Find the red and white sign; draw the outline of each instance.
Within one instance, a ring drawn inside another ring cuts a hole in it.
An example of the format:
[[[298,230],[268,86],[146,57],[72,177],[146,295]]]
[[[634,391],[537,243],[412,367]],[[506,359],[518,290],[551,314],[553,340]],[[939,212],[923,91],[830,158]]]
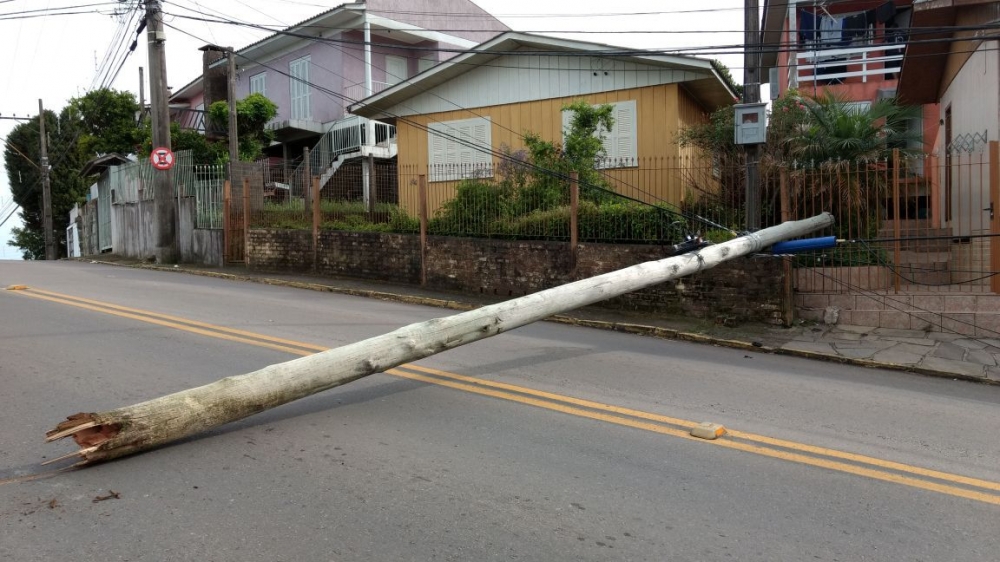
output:
[[[168,170],[174,165],[174,155],[170,149],[162,147],[153,149],[150,156],[150,160],[154,168],[161,170]]]

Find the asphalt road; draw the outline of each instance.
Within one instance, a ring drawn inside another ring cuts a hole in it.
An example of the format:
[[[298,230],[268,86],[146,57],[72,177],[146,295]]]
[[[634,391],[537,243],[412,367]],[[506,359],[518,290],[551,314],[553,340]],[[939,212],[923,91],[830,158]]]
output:
[[[285,288],[74,262],[0,262],[0,287],[22,283],[32,289],[0,293],[0,561],[139,560],[148,561],[659,560],[686,561],[867,560],[996,561],[1000,527],[1000,388],[546,323],[539,323],[328,391],[157,450],[80,470],[57,472],[38,463],[73,451],[72,443],[44,444],[43,434],[70,413],[116,408],[297,357],[293,352],[227,337],[235,329],[315,347],[337,346],[451,312],[438,309]],[[721,422],[732,434],[712,442],[686,438],[691,423]],[[196,333],[180,319],[208,324]]]

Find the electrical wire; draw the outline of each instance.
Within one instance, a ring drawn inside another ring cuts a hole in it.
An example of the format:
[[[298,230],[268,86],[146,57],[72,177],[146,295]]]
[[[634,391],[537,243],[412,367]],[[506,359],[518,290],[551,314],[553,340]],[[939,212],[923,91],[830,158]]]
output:
[[[932,315],[942,319],[937,322],[921,316],[921,320],[939,328],[943,332],[948,332],[965,335],[952,328],[944,326],[944,319],[957,324],[972,327],[974,335],[978,330],[1000,336],[1000,331],[989,329],[961,319],[947,316],[945,312],[939,312],[916,306],[909,302],[898,300],[888,295],[864,288],[823,272],[820,268],[812,268],[814,274],[828,279],[834,283],[850,290],[850,291],[883,303],[887,307],[912,317],[919,313]],[[973,335],[969,338],[991,346],[991,343],[979,339]],[[891,302],[900,305],[895,307]],[[961,293],[965,295],[971,293]]]
[[[443,97],[425,89],[421,92],[435,97],[454,106],[457,110],[461,110],[474,116],[482,118],[483,116],[476,111],[466,108]],[[675,205],[669,203],[661,200],[653,194],[637,186],[626,184],[622,182],[624,187],[630,188],[635,192],[657,201],[661,204],[666,204],[674,207],[673,212],[678,212]],[[333,99],[355,103],[359,101],[337,92],[328,91],[327,96]],[[344,55],[355,59],[365,65],[365,61],[359,56],[346,50],[342,46],[336,45],[329,45],[333,48],[336,48]],[[320,69],[325,70],[334,76],[338,77],[346,81],[345,77],[321,65],[310,61],[311,66],[315,66]],[[515,136],[521,133],[510,128],[498,122],[497,126],[514,134]],[[508,160],[509,156],[493,150],[492,156]],[[323,43],[318,38],[303,34],[301,38],[311,41]],[[188,35],[203,41],[203,39],[198,38],[183,30],[171,25],[170,27]],[[407,78],[405,77],[391,75],[386,69],[379,69],[386,72],[388,75],[401,81]],[[252,59],[243,54],[237,53],[237,55],[258,64],[263,64],[258,61]],[[478,151],[483,152],[479,145],[467,144],[468,147]],[[265,65],[261,65],[272,69],[293,79],[296,79],[284,72]],[[439,132],[433,132],[421,126],[421,130],[425,130],[429,133],[441,136]],[[699,217],[688,217],[689,220],[694,219],[704,221],[707,219]],[[649,204],[639,200],[630,197],[633,201],[645,204]],[[309,86],[319,89],[318,85],[310,82]],[[599,172],[607,178],[611,179],[609,175],[604,172]],[[718,224],[710,223],[709,225],[718,229]],[[393,116],[405,122],[409,122],[409,120],[402,119],[398,116]],[[451,140],[458,140],[452,136]],[[517,165],[523,165],[522,162]]]
[[[674,48],[652,48],[634,49],[606,46],[610,48],[579,52],[555,51],[522,51],[503,54],[509,56],[533,57],[544,56],[573,58],[578,57],[601,56],[609,57],[654,55],[667,56],[713,56],[745,54],[745,46],[742,42],[733,44]],[[225,18],[209,18],[179,14],[172,14],[175,18],[217,23],[244,27],[269,32],[273,35],[288,36],[320,42],[345,45],[364,46],[364,41],[330,38],[321,38],[284,29],[276,29],[267,26]],[[965,43],[971,41],[984,41],[1000,39],[1000,33],[993,35],[985,35],[973,39],[951,37],[927,39],[909,39],[906,44]],[[797,42],[790,42],[773,45],[763,45],[759,49],[772,53],[799,53],[804,51]],[[479,52],[474,49],[430,47],[413,45],[407,47],[415,51],[456,54]],[[928,28],[926,32],[918,31],[912,35],[938,34],[951,29],[948,27]],[[981,26],[963,26],[959,29],[1000,30],[995,24]],[[394,48],[399,45],[375,42],[370,42],[371,47]],[[911,55],[910,58],[938,56],[933,54]],[[773,65],[777,68],[790,68],[791,64]],[[743,68],[735,65],[728,68],[735,69]]]
[[[491,149],[487,150],[477,143],[465,139],[455,130],[455,135],[438,130],[433,130],[428,126],[399,115],[391,115],[396,119],[424,132],[448,139],[463,146],[500,160],[510,162],[520,167],[563,181],[570,181],[568,175],[517,159],[502,151]],[[657,209],[661,212],[690,221],[705,224],[714,228],[719,228],[717,224],[697,215],[689,215],[676,208],[666,208],[661,205],[674,205],[660,200],[660,205],[655,205],[608,189],[598,185],[581,182],[579,187],[613,195],[639,204]],[[282,70],[237,52],[237,56],[294,80],[302,81],[330,98],[353,103],[359,101],[329,89],[309,81],[304,81]],[[649,196],[652,195],[637,187],[619,182],[639,193]],[[200,38],[169,24],[164,24],[175,30],[201,40]],[[315,65],[343,79],[341,75],[323,67]],[[476,115],[474,111],[455,104],[459,108]],[[607,177],[606,173],[600,172]],[[510,131],[514,130],[504,127]]]

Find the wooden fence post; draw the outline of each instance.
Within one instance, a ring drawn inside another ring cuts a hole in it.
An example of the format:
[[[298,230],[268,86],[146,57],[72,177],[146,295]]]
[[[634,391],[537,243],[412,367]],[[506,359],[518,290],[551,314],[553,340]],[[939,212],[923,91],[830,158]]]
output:
[[[303,160],[304,172],[302,180],[303,184],[303,195],[305,211],[307,215],[311,212],[310,178],[312,177],[310,155],[310,150],[307,146],[303,152],[304,162]]]
[[[311,197],[313,201],[312,212],[312,269],[314,272],[318,271],[318,256],[319,232],[321,219],[320,194],[320,177],[312,177],[312,182]]]
[[[579,193],[578,172],[572,171],[570,174],[570,253],[575,265],[577,255],[578,243],[578,221],[579,199]]]
[[[893,165],[892,179],[893,187],[893,198],[894,236],[895,240],[894,245],[894,290],[897,295],[899,293],[901,284],[901,275],[899,270],[901,258],[901,216],[899,173],[900,160],[899,155],[899,149],[893,149],[892,155]]]
[[[427,194],[427,179],[425,174],[418,175],[419,195],[420,244],[421,283],[421,286],[426,286],[427,276],[426,258],[427,252],[428,207]]]
[[[243,221],[244,253],[244,265],[250,266],[250,221],[251,217],[250,208],[250,180],[248,176],[243,179]]]
[[[223,267],[232,260],[231,243],[231,220],[232,216],[231,207],[231,180],[224,180],[223,191]]]
[[[792,277],[794,272],[791,256],[782,257],[783,271],[782,323],[787,327],[793,326],[795,315],[795,308]],[[780,214],[782,223],[791,221],[791,197],[789,187],[788,169],[782,168],[779,175],[780,205]]]
[[[370,213],[374,212],[377,194],[376,185],[376,176],[374,155],[369,154],[367,158],[368,178],[367,192],[365,195],[365,202],[366,212]]]
[[[1000,233],[1000,141],[989,141],[989,175],[991,220],[990,221],[990,234],[995,235]],[[1000,253],[1000,240],[994,237],[988,238],[990,246],[990,288],[993,293],[1000,293]]]

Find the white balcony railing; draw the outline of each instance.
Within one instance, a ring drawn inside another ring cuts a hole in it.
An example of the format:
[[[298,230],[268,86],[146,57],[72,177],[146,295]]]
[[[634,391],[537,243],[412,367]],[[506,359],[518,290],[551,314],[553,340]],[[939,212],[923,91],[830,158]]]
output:
[[[350,100],[356,101],[366,98],[365,86],[363,82],[344,87],[344,96]],[[394,83],[380,82],[372,82],[372,95],[377,94],[394,85]]]
[[[797,78],[800,85],[817,81],[842,80],[861,76],[863,82],[867,82],[870,77],[883,81],[885,74],[899,72],[906,44],[896,43],[854,48],[828,49],[820,49],[798,52],[797,57]]]

